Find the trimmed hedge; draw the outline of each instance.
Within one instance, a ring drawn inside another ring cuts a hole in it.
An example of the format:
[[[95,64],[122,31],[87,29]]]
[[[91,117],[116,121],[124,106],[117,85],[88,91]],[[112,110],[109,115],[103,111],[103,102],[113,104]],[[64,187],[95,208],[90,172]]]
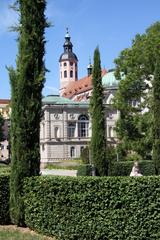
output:
[[[24,187],[25,195],[24,199],[25,207],[25,219],[27,226],[44,234],[55,236],[60,240],[146,240],[160,240],[160,177],[85,177],[76,178],[70,177],[40,177],[37,177],[25,179]]]
[[[9,208],[9,175],[5,174],[0,175],[0,223],[1,225],[10,223]]]
[[[109,169],[109,176],[129,176],[131,172],[134,162],[132,161],[116,161],[118,162],[111,163]],[[139,163],[140,172],[141,172],[143,176],[148,176],[155,175],[155,171],[154,162],[149,160],[144,160],[142,161],[138,161]]]

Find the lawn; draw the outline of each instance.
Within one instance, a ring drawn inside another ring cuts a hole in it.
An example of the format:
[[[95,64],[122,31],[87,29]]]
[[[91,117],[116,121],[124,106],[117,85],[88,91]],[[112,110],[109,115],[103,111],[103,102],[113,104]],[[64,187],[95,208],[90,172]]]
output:
[[[31,230],[27,228],[22,228],[14,226],[0,226],[0,240],[57,240],[54,238],[48,237],[41,235],[38,234]]]

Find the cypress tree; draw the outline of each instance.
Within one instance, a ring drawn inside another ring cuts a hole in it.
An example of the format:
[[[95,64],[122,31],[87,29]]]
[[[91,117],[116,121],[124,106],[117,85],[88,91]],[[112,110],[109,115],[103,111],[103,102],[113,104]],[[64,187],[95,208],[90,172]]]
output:
[[[92,95],[90,103],[90,112],[92,120],[92,127],[91,148],[91,155],[92,163],[94,164],[95,170],[96,175],[100,176],[104,176],[107,175],[107,171],[106,150],[106,141],[105,120],[104,114],[103,97],[103,90],[101,72],[101,65],[99,48],[97,47],[94,52],[94,58],[93,73],[92,78],[93,88]]]
[[[158,53],[156,63],[154,76],[153,85],[153,158],[155,166],[155,171],[157,175],[160,175],[160,57]]]
[[[20,226],[24,225],[23,205],[22,196],[22,186],[23,178],[26,177],[39,175],[40,171],[40,153],[39,144],[41,109],[42,90],[44,83],[45,68],[44,63],[45,45],[44,32],[47,25],[44,12],[46,7],[46,0],[19,0],[18,3],[20,18],[18,42],[18,48],[19,52],[18,54],[16,71],[12,68],[9,69],[11,88],[12,114],[11,117],[11,145],[12,161],[10,183],[10,213],[12,222]]]

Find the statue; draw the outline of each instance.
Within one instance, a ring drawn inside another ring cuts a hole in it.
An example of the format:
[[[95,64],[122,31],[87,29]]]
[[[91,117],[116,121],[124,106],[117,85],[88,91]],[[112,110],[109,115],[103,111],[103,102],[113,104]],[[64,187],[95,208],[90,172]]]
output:
[[[143,176],[140,172],[138,163],[139,162],[135,161],[133,167],[132,168],[132,172],[131,170],[130,176]]]

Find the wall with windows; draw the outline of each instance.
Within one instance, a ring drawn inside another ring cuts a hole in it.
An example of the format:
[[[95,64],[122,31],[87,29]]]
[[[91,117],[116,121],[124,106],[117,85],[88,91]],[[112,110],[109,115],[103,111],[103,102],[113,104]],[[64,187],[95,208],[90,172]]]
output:
[[[62,159],[71,159],[80,157],[81,149],[87,145],[91,136],[91,127],[89,119],[88,110],[88,104],[82,105],[77,106],[77,104],[67,105],[59,105],[57,106],[53,104],[52,106],[46,106],[44,107],[42,120],[40,126],[41,160],[41,162],[45,162],[56,161]]]
[[[59,97],[59,99],[64,100],[64,104],[62,100],[60,104],[52,104],[50,103],[43,106],[43,115],[40,127],[41,159],[42,162],[53,161],[64,159],[70,159],[79,158],[83,147],[87,146],[89,144],[91,136],[91,120],[88,112],[89,104],[87,103],[79,103],[71,101],[71,103],[66,103],[64,98]],[[110,105],[105,104],[106,131],[106,135],[107,141],[111,144],[116,144],[115,124],[116,120],[120,117],[118,111],[113,109],[108,106]]]
[[[64,60],[66,61],[61,61],[60,64],[60,91],[62,91],[65,87],[66,86],[71,82],[76,81],[78,78],[78,69],[77,62],[70,60]]]

